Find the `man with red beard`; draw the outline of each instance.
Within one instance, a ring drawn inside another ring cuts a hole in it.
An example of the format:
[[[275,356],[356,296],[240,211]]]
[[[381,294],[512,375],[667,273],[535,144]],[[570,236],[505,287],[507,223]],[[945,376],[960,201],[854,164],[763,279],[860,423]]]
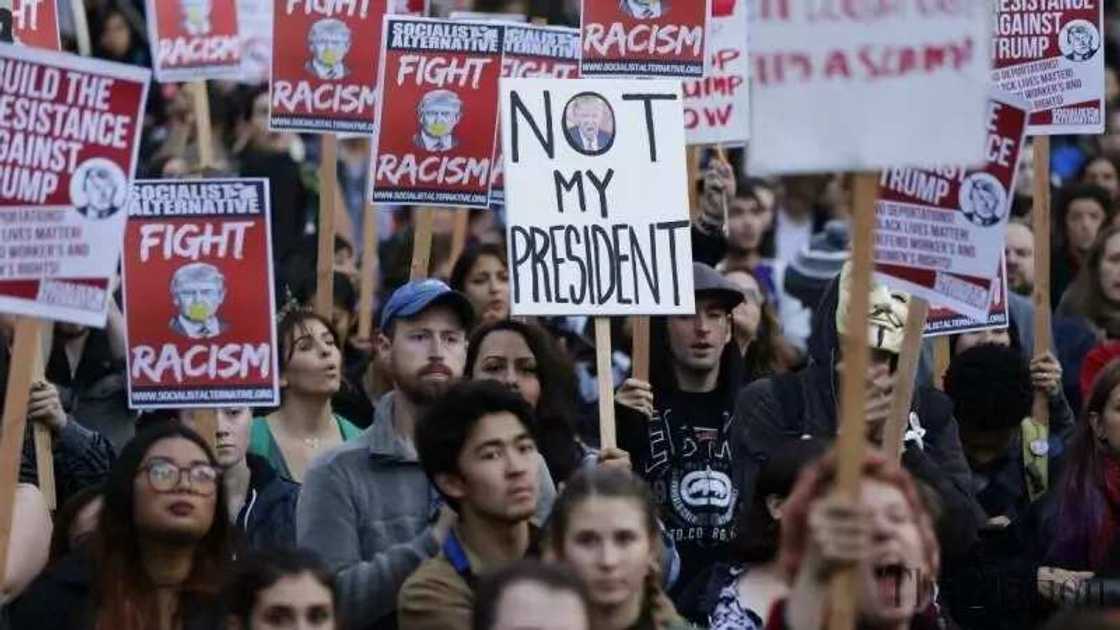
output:
[[[371,426],[358,438],[320,456],[308,467],[297,512],[297,543],[318,553],[335,573],[339,610],[355,629],[392,630],[396,628],[395,608],[399,588],[424,560],[436,556],[457,518],[455,512],[442,503],[439,491],[432,485],[419,462],[414,440],[417,420],[462,376],[466,358],[466,331],[472,323],[473,311],[467,298],[436,279],[409,282],[397,290],[383,306],[377,352],[388,358],[389,372],[396,387],[378,401]],[[537,515],[546,516],[556,493],[543,459],[538,457],[540,485]]]

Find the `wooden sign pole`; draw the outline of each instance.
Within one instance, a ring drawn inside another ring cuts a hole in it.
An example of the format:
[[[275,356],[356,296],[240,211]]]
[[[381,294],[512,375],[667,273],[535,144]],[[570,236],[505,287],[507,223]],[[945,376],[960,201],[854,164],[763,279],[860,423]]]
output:
[[[429,208],[422,208],[416,214],[413,235],[414,239],[412,260],[410,270],[410,280],[418,280],[427,278],[429,274],[432,238],[432,226],[435,212]]]
[[[950,360],[949,336],[940,336],[933,339],[933,381],[932,385],[939,390],[943,390],[943,379],[948,367]]]
[[[334,225],[335,211],[334,207],[337,183],[337,137],[333,134],[322,134],[321,139],[321,151],[319,173],[320,188],[319,192],[318,247],[316,277],[315,311],[320,315],[330,319],[333,309],[333,274],[335,229]]]
[[[7,555],[12,525],[14,496],[18,479],[31,385],[33,381],[36,358],[40,351],[40,336],[45,322],[36,318],[21,317],[16,320],[14,341],[5,397],[0,435],[0,567],[7,567]]]
[[[195,408],[191,412],[197,432],[207,443],[212,451],[216,452],[216,436],[218,425],[217,410],[212,408]]]
[[[376,209],[372,203],[366,202],[363,215],[362,254],[360,277],[358,320],[358,339],[369,340],[372,332],[372,306],[375,287],[375,278],[378,272],[377,239],[377,222]]]
[[[700,167],[700,146],[691,146],[686,148],[687,154],[687,162],[688,184],[689,206],[690,217],[694,219],[699,212],[699,194],[697,184],[701,180]]]
[[[910,410],[921,351],[922,336],[929,310],[929,303],[922,298],[912,297],[910,301],[907,318],[904,327],[904,337],[899,359],[890,411],[884,431],[882,447],[888,461],[897,462],[901,458],[906,427],[909,423]]]
[[[53,455],[52,435],[49,428],[41,423],[35,422],[33,426],[33,437],[36,459],[36,465],[38,486],[45,499],[49,509],[53,512],[57,509],[57,497]],[[53,323],[44,321],[41,327],[39,350],[36,356],[33,367],[33,381],[46,381],[45,370],[46,363],[49,359],[53,341]]]
[[[632,378],[649,383],[649,350],[650,320],[648,316],[635,316],[631,318],[632,330]]]
[[[1053,345],[1051,321],[1050,250],[1051,227],[1050,204],[1050,136],[1035,136],[1033,143],[1034,169],[1034,190],[1032,216],[1033,230],[1035,237],[1035,284],[1032,296],[1034,307],[1034,333],[1035,337],[1034,356],[1037,358],[1052,350]],[[1049,401],[1046,392],[1035,392],[1031,419],[1042,425],[1049,425]]]
[[[600,449],[616,448],[617,442],[614,403],[611,335],[610,326],[610,317],[594,317],[596,358],[599,399]]]
[[[451,260],[453,265],[458,259],[465,248],[469,230],[469,210],[463,209],[456,211],[453,227],[451,250]]]
[[[76,39],[78,51],[81,56],[89,56],[92,54],[91,45],[91,41],[85,8],[83,0],[70,0],[70,7],[74,20]]]
[[[197,134],[199,157],[199,170],[204,170],[214,166],[214,161],[212,141],[212,130],[207,88],[205,80],[197,80],[190,83]]]
[[[874,173],[860,173],[855,176],[854,190],[851,270],[847,333],[843,340],[843,363],[840,422],[837,439],[837,465],[835,491],[854,501],[859,499],[861,470],[866,448],[864,412],[867,398],[866,379],[869,363],[868,334],[868,319],[875,223],[875,204],[878,188],[878,175]],[[830,593],[829,630],[852,630],[855,626],[858,573],[856,566],[833,573]]]

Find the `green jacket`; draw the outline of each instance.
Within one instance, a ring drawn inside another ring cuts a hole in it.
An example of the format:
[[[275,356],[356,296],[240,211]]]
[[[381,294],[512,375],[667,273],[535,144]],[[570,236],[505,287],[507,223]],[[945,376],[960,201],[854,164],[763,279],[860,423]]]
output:
[[[272,433],[266,418],[262,417],[257,417],[252,420],[250,439],[249,452],[267,459],[270,464],[280,476],[288,480],[295,481],[287,465],[282,452]],[[343,442],[347,442],[361,435],[362,430],[352,423],[339,415],[333,415],[334,419],[338,423]]]

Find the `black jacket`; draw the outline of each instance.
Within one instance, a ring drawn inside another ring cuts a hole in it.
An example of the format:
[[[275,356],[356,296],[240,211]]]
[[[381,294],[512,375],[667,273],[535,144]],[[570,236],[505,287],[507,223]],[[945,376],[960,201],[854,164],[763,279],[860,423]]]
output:
[[[783,441],[807,434],[832,440],[837,432],[838,385],[835,367],[839,357],[839,337],[835,321],[838,299],[838,281],[833,281],[814,314],[814,328],[809,340],[810,365],[800,372],[754,382],[743,390],[737,401],[732,450],[737,454],[739,485],[743,490],[741,500],[750,502],[760,467]],[[965,553],[976,540],[983,513],[970,491],[970,471],[962,449],[951,401],[942,393],[927,387],[917,387],[911,407],[925,432],[921,448],[908,440],[902,459],[904,467],[936,492],[941,502],[942,514],[937,523],[942,555],[949,557]]]
[[[15,629],[54,630],[94,630],[93,579],[92,561],[87,548],[82,548],[63,558],[43,572],[10,607],[11,627]],[[181,630],[213,630],[225,627],[224,615],[218,601],[191,599],[181,602],[180,610],[184,618]]]
[[[105,482],[115,457],[113,447],[104,436],[83,426],[72,417],[68,417],[68,422],[62,431],[55,435],[52,444],[58,506],[64,505],[68,498],[84,488]],[[38,485],[37,468],[32,431],[30,423],[25,433],[20,465],[20,482]]]
[[[249,492],[236,519],[237,530],[243,534],[243,544],[250,550],[288,549],[296,547],[296,509],[300,486],[279,476],[265,458],[252,454],[247,454],[247,461],[251,474]]]

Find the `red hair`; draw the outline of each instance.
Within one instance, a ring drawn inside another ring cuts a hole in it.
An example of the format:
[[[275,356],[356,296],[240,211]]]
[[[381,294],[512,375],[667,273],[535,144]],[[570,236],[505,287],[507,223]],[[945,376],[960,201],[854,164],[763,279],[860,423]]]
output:
[[[788,580],[792,581],[796,577],[809,544],[808,518],[811,506],[816,500],[823,497],[832,489],[836,468],[836,454],[833,450],[803,469],[788,499],[783,504],[778,562]],[[862,465],[861,479],[878,481],[895,487],[903,494],[914,515],[923,546],[923,553],[931,581],[936,579],[940,567],[939,548],[930,515],[921,499],[916,485],[910,474],[899,466],[890,464],[882,454],[875,450],[869,450]]]

